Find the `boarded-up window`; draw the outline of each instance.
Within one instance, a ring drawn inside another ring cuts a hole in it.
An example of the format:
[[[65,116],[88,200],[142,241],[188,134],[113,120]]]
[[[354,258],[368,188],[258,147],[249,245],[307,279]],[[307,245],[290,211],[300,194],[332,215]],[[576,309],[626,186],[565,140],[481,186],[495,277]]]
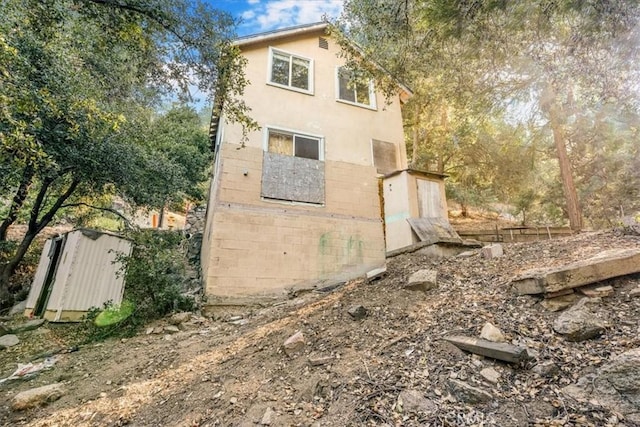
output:
[[[293,201],[320,204],[324,204],[324,194],[325,170],[323,161],[265,151],[263,159],[262,190],[261,195],[265,198],[287,201]]]
[[[395,144],[374,139],[372,142],[373,160],[378,174],[387,174],[397,170],[397,161],[396,148]]]
[[[271,199],[319,204],[324,204],[324,165],[322,153],[322,138],[286,131],[268,129],[267,151],[263,154],[262,197]]]

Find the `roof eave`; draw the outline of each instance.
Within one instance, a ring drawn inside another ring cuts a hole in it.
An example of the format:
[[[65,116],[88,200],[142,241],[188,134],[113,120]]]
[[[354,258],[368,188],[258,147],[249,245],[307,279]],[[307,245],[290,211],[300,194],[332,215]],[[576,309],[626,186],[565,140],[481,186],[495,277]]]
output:
[[[311,33],[328,29],[329,24],[325,22],[318,22],[320,23],[308,24],[294,27],[284,30],[277,30],[244,37],[236,39],[233,43],[235,46],[242,47],[260,43],[268,42],[274,40]]]

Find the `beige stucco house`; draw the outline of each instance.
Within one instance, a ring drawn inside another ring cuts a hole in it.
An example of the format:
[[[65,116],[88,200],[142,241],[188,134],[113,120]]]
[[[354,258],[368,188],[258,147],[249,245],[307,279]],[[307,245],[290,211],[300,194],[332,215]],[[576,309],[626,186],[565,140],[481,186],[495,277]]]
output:
[[[242,125],[227,122],[222,116],[216,124],[215,141],[216,159],[210,193],[201,256],[206,299],[209,304],[231,305],[281,296],[292,288],[331,283],[352,278],[384,265],[386,251],[412,243],[415,239],[405,218],[418,212],[418,202],[409,202],[409,188],[398,198],[401,186],[411,186],[416,177],[407,169],[400,98],[411,96],[405,88],[396,99],[386,100],[371,81],[360,80],[354,85],[340,55],[340,47],[326,33],[327,24],[321,23],[240,38],[237,43],[248,62],[245,71],[250,84],[245,91],[244,99],[261,129],[250,133],[243,146]],[[386,232],[391,248],[385,245],[383,194],[381,176],[390,175],[393,203],[391,223],[399,222]],[[428,181],[438,183],[438,208],[447,215],[441,176],[427,176]]]

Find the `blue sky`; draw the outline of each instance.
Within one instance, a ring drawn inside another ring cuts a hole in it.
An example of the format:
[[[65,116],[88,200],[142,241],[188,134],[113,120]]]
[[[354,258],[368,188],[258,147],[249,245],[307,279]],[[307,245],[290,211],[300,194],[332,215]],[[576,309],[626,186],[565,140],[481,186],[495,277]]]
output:
[[[242,21],[237,31],[240,36],[303,24],[321,21],[323,13],[332,18],[337,18],[342,9],[343,0],[207,0],[212,6],[229,12]]]

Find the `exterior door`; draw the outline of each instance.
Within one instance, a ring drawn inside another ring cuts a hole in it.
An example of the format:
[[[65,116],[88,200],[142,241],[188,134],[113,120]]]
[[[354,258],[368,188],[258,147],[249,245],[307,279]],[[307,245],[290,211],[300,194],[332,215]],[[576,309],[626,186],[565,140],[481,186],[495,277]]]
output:
[[[441,217],[443,209],[441,201],[442,200],[441,195],[440,186],[437,182],[421,179],[417,179],[418,202],[419,210],[419,214],[421,218],[428,218]]]

